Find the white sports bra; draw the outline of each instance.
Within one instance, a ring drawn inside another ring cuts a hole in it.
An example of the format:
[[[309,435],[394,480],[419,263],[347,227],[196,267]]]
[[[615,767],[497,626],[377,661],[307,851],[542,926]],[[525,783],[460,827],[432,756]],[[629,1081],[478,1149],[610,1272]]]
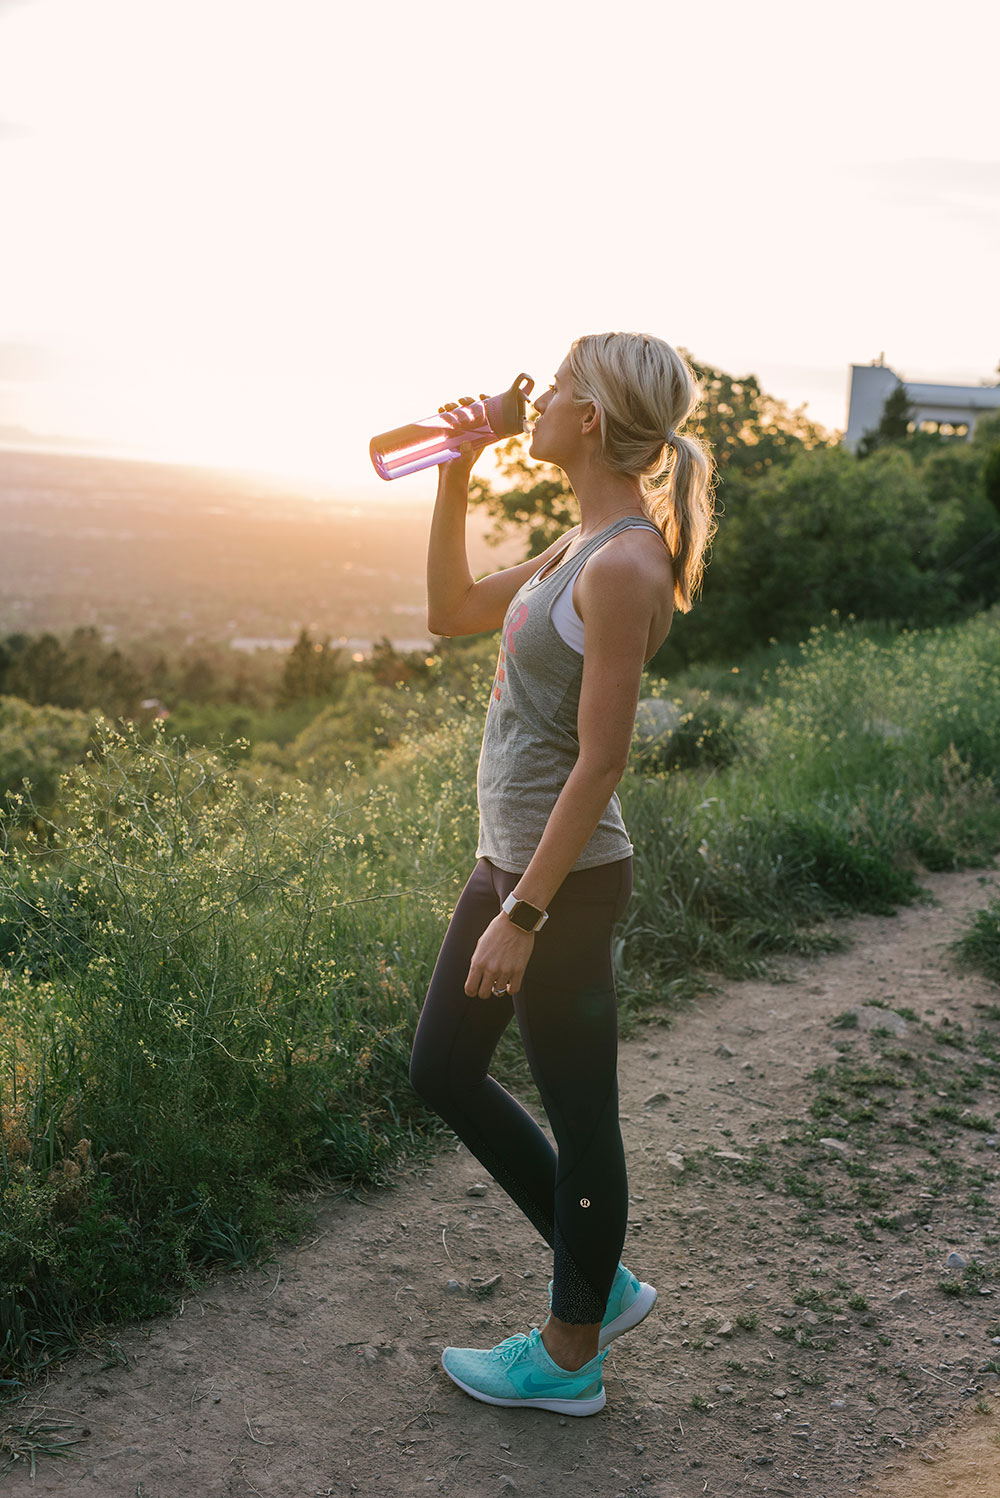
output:
[[[573,585],[570,584],[559,593],[550,610],[550,619],[558,634],[570,648],[582,655],[584,651],[584,624],[577,611],[573,602]]]

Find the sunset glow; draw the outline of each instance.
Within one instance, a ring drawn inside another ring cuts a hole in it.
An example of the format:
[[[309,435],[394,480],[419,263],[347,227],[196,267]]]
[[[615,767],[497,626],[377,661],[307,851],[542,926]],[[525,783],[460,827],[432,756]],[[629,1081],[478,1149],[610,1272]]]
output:
[[[960,27],[942,35],[936,6],[770,5],[766,29],[736,2],[702,10],[623,0],[613,33],[597,0],[525,7],[513,29],[480,9],[428,30],[423,8],[377,0],[366,9],[299,0],[10,0],[0,4],[0,286],[0,423],[175,458],[312,474],[344,489],[382,490],[368,463],[368,438],[464,393],[503,388],[520,368],[546,381],[575,334],[606,327],[643,327],[734,373],[756,372],[769,390],[831,427],[843,427],[848,365],[884,353],[906,376],[975,381],[993,376],[997,362],[995,265],[1000,257],[1000,163],[996,158],[994,62],[1000,30],[994,5],[971,3]],[[426,475],[402,483],[426,492]]]

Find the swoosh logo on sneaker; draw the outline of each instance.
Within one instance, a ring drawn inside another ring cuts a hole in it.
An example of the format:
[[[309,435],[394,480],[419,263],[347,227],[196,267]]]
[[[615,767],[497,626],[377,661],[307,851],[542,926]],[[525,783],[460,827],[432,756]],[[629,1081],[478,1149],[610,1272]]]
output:
[[[600,1379],[583,1390],[565,1386],[570,1380],[555,1380],[541,1376],[529,1369],[519,1373],[515,1380],[513,1376],[510,1382],[515,1383],[522,1395],[536,1395],[570,1399],[587,1396],[598,1391],[600,1387]]]

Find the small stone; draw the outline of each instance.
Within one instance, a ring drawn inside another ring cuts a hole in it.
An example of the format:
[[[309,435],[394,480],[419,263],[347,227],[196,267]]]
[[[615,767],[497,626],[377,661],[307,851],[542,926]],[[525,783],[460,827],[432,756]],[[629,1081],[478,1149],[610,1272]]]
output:
[[[479,1182],[469,1186],[466,1193],[470,1197],[484,1197],[487,1193],[489,1188],[487,1183],[483,1183]]]
[[[745,1163],[745,1156],[736,1152],[730,1151],[714,1151],[714,1158],[740,1163]]]
[[[817,1325],[819,1321],[818,1314],[810,1310],[805,1310],[802,1314],[802,1318],[808,1325]]]
[[[509,1492],[517,1491],[517,1486],[513,1478],[507,1474],[501,1474],[499,1480],[499,1484],[502,1491]]]
[[[716,1057],[727,1059],[731,1059],[735,1057],[736,1053],[724,1043],[720,1043],[716,1048],[714,1053]]]
[[[734,1329],[732,1322],[725,1320],[718,1329],[718,1335],[725,1337],[729,1337],[733,1335]]]
[[[668,1175],[676,1178],[683,1175],[685,1167],[684,1159],[679,1153],[673,1152],[667,1152],[663,1157],[663,1161]]]
[[[726,1384],[721,1384],[716,1386],[716,1392],[722,1395],[731,1395],[734,1391],[733,1386]]]
[[[670,1095],[664,1091],[658,1091],[649,1095],[643,1102],[643,1107],[648,1108],[660,1106],[670,1102]]]
[[[779,1399],[783,1399],[787,1397],[787,1390],[781,1388],[777,1388],[772,1391],[775,1398]]]
[[[471,1288],[473,1293],[478,1297],[482,1298],[491,1294],[502,1279],[502,1274],[498,1273],[487,1279],[482,1279],[474,1278]]]
[[[841,1154],[846,1154],[850,1152],[850,1146],[844,1141],[830,1137],[825,1137],[820,1140],[821,1146],[833,1152]]]
[[[846,1401],[838,1399],[834,1399],[830,1401],[830,1406],[832,1409],[839,1410],[846,1408]]]
[[[445,1287],[446,1293],[454,1293],[460,1290],[461,1286],[459,1281],[452,1278],[447,1281]]]
[[[953,1251],[949,1253],[947,1260],[947,1267],[961,1270],[967,1267],[967,1261],[960,1253]]]
[[[913,1298],[909,1290],[904,1288],[891,1297],[890,1304],[904,1306],[912,1304]]]
[[[876,1029],[886,1029],[899,1038],[908,1034],[907,1022],[900,1015],[889,1009],[884,1009],[878,1006],[857,1006],[848,1012],[856,1017],[858,1028],[868,1031]]]

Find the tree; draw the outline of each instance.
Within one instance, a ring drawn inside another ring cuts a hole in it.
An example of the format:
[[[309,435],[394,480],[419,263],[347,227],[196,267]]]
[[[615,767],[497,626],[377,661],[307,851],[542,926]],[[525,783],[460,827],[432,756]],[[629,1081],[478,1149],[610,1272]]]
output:
[[[1000,443],[988,452],[983,467],[983,486],[987,498],[1000,515]]]
[[[795,641],[835,610],[861,618],[923,626],[957,614],[967,604],[957,572],[948,566],[962,514],[954,505],[932,501],[915,460],[904,448],[886,447],[861,465],[842,446],[818,452],[806,452],[747,487],[738,504],[731,505],[715,542],[712,566],[707,570],[703,598],[691,614],[677,619],[654,663],[664,673],[699,659],[736,659],[772,638]]]
[[[284,707],[303,700],[334,699],[342,693],[345,682],[345,674],[340,665],[340,651],[331,647],[329,639],[315,643],[306,629],[302,629],[286,661],[279,694],[279,703]]]
[[[858,458],[866,457],[879,448],[887,444],[905,441],[909,435],[913,414],[904,385],[900,382],[886,400],[878,426],[864,433],[857,446],[856,454]]]

